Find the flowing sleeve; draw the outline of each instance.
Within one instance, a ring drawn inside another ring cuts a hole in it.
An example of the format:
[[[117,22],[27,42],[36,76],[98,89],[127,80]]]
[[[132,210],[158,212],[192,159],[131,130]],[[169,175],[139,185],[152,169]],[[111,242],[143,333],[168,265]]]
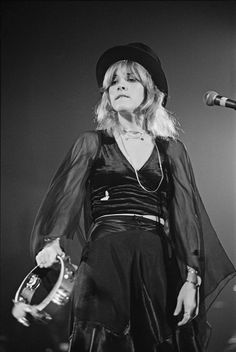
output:
[[[171,141],[167,150],[172,174],[174,190],[170,213],[171,213],[170,227],[173,234],[173,239],[177,255],[182,271],[183,275],[186,275],[186,265],[193,267],[198,271],[202,279],[202,290],[207,308],[209,307],[219,293],[226,284],[236,273],[233,265],[222,246],[212,225],[201,198],[196,184],[191,162],[186,149],[182,142],[178,141]]]
[[[52,240],[58,237],[63,241],[67,238],[73,238],[76,233],[82,246],[86,240],[83,229],[84,223],[82,218],[85,211],[84,206],[86,198],[86,186],[89,176],[92,164],[97,155],[99,144],[99,137],[96,131],[87,131],[78,138],[72,146],[55,174],[51,182],[37,214],[31,235],[31,241],[30,245],[32,255],[35,256],[38,252],[45,245],[45,241]]]

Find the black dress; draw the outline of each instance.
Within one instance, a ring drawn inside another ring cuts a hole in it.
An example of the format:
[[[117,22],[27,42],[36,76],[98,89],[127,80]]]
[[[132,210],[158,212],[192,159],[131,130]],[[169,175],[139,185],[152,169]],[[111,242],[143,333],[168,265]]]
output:
[[[146,195],[138,187],[134,172],[117,147],[115,140],[102,131],[85,133],[74,145],[55,175],[37,216],[32,235],[32,246],[35,253],[43,247],[45,238],[61,237],[62,241],[77,233],[83,246],[82,258],[74,291],[72,317],[73,325],[70,343],[70,351],[91,352],[119,351],[172,352],[201,352],[206,350],[207,332],[205,305],[209,306],[220,290],[235,273],[234,268],[224,251],[212,227],[197,190],[188,155],[182,143],[178,141],[156,139],[161,154],[165,180],[156,195]],[[186,264],[198,270],[203,280],[200,292],[200,312],[198,318],[178,329],[173,316],[177,295],[186,275]],[[141,180],[147,189],[154,189],[160,177],[156,155],[154,151],[141,170]],[[124,216],[103,218],[93,223],[91,215],[96,218],[102,214],[119,213],[154,214],[164,218],[166,226],[151,220]],[[102,200],[105,196],[109,197],[106,206]],[[80,221],[82,212],[86,221]],[[82,226],[86,231],[81,231]]]

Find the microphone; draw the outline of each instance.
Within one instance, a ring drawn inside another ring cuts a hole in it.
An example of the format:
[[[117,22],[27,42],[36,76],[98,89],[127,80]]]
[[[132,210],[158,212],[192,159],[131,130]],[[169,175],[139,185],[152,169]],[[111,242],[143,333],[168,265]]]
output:
[[[213,91],[209,91],[205,93],[203,99],[206,105],[211,106],[216,105],[229,108],[236,109],[236,101],[233,100],[222,96],[217,93],[218,92]]]

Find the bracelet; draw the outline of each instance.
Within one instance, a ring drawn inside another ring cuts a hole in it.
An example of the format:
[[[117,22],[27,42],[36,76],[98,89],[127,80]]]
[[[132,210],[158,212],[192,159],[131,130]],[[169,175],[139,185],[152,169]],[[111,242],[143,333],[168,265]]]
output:
[[[196,274],[197,276],[198,272],[198,271],[188,266],[187,267],[187,271],[192,274]]]
[[[185,282],[193,284],[195,287],[196,288],[197,287],[197,283],[193,281],[189,280],[186,279]]]
[[[55,238],[51,237],[44,237],[44,239],[43,239],[46,244],[47,242],[47,244],[52,242],[58,239],[60,239],[60,237],[53,237]]]
[[[197,281],[194,281],[187,279],[184,281],[192,284],[196,287],[194,288],[200,287],[201,283],[201,279],[198,275],[197,277]]]
[[[62,250],[64,252],[65,252],[64,245],[63,240],[62,242],[62,238],[61,236],[57,237],[47,237],[45,236],[43,240],[44,240],[44,246],[47,247],[51,243],[57,240],[57,243]]]

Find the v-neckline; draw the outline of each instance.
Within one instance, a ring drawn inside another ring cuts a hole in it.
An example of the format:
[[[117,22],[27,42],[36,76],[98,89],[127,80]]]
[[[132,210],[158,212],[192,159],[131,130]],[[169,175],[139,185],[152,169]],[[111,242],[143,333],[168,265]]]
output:
[[[133,169],[131,170],[136,170],[138,172],[139,172],[144,168],[151,158],[154,152],[154,150],[156,147],[156,143],[155,141],[152,149],[152,150],[150,154],[146,160],[140,168],[138,170],[137,168],[135,169],[134,168],[133,166],[122,151],[119,146],[114,136],[113,137],[115,146],[119,153],[123,159],[129,166],[130,167]]]

